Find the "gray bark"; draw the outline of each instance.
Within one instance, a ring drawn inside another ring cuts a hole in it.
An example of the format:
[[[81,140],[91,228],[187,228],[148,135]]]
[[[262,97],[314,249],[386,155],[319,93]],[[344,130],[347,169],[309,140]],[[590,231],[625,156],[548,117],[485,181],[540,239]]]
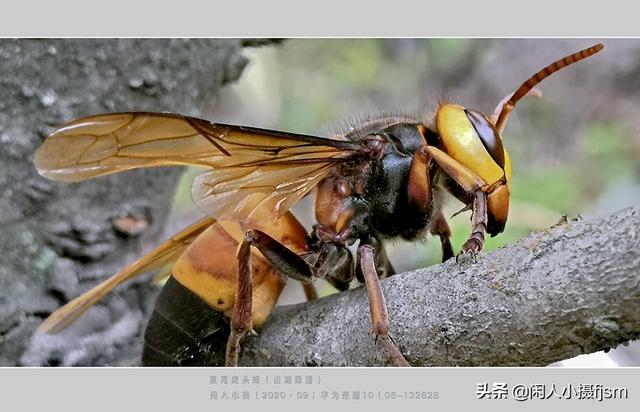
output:
[[[453,259],[443,264],[397,275],[381,281],[389,312],[391,335],[411,364],[417,366],[541,366],[581,354],[607,349],[640,337],[640,205],[603,219],[570,221],[531,235],[502,249],[478,255],[477,263],[467,260],[458,264]],[[380,345],[376,345],[371,329],[366,289],[360,287],[309,303],[277,308],[257,337],[248,339],[243,349],[240,365],[284,366],[374,366],[389,365],[388,357]]]
[[[32,338],[34,330],[44,317],[64,303],[114,273],[159,239],[169,212],[181,169],[141,170],[75,184],[60,184],[41,178],[33,166],[33,152],[53,127],[80,116],[113,111],[168,111],[201,116],[215,101],[217,91],[225,84],[238,78],[246,63],[240,40],[168,40],[164,39],[78,40],[18,40],[0,39],[0,134],[2,145],[0,152],[0,343],[0,365],[71,365],[136,364],[141,353],[141,334],[157,291],[146,284],[118,290],[62,335]],[[113,219],[129,215],[148,223],[148,227],[140,233],[117,229]]]

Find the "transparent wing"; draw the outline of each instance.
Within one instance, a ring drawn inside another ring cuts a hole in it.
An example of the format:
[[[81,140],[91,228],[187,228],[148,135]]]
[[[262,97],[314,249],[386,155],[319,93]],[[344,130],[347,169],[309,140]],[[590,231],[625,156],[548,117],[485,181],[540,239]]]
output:
[[[208,214],[223,219],[232,219],[244,222],[254,219],[254,215],[260,210],[270,212],[267,217],[273,220],[283,215],[286,211],[315,187],[321,179],[327,175],[334,166],[332,162],[301,165],[297,166],[293,174],[291,168],[284,168],[278,165],[239,167],[208,171],[196,177],[192,186],[192,196],[194,201],[199,208]]]
[[[242,219],[254,211],[257,205],[271,207],[273,217],[281,216],[292,204],[311,190],[320,179],[328,173],[334,164],[367,152],[363,145],[344,138],[332,139],[239,126],[216,124],[200,119],[174,114],[152,113],[119,113],[86,117],[67,124],[54,131],[36,152],[35,163],[38,170],[44,177],[64,181],[76,181],[138,168],[177,165],[199,166],[212,169],[196,179],[193,188],[194,199],[206,213],[217,218],[233,217]]]

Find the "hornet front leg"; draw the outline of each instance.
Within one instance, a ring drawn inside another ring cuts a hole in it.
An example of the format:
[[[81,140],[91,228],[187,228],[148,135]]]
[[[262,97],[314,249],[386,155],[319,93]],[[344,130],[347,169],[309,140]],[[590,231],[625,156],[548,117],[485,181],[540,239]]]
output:
[[[473,201],[471,205],[472,215],[471,233],[462,247],[462,252],[470,254],[474,256],[482,249],[487,229],[487,196],[503,185],[506,185],[504,178],[493,183],[489,184],[483,179],[460,163],[438,148],[431,146],[427,146],[427,150],[430,156],[445,173],[449,176],[466,192],[473,197]]]
[[[439,236],[441,242],[443,262],[453,257],[453,249],[450,242],[451,232],[447,222],[441,210],[433,211],[433,198],[432,185],[429,173],[429,167],[432,159],[427,146],[424,146],[415,152],[412,160],[407,187],[407,194],[409,203],[421,213],[425,216],[434,215],[430,230],[431,234]]]

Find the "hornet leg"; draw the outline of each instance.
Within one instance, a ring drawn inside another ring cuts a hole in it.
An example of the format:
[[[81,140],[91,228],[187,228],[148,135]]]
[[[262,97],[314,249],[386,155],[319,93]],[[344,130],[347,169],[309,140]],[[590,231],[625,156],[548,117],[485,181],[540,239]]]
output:
[[[432,226],[430,230],[431,234],[435,236],[439,236],[441,241],[442,251],[442,263],[454,256],[453,249],[450,240],[451,234],[451,230],[444,215],[441,210],[436,216]]]
[[[427,146],[427,150],[433,159],[443,171],[458,183],[465,191],[473,196],[472,213],[472,229],[467,241],[462,245],[462,253],[469,253],[473,256],[483,248],[487,224],[487,195],[491,193],[506,182],[499,180],[493,184],[489,185],[481,178],[444,152],[432,146]]]
[[[252,320],[251,316],[252,304],[252,285],[251,278],[250,249],[251,243],[245,239],[242,243],[238,252],[239,268],[239,277],[238,290],[231,318],[231,330],[227,344],[225,366],[237,366],[240,349],[240,341],[252,328]]]
[[[412,160],[409,177],[407,185],[407,192],[409,203],[425,215],[429,215],[432,208],[432,190],[429,175],[429,165],[432,158],[425,147],[421,147],[414,155]]]
[[[414,155],[412,162],[407,186],[409,202],[421,212],[425,215],[431,214],[432,208],[432,192],[431,183],[429,177],[429,167],[432,158],[428,151],[427,147],[421,147]],[[454,256],[453,249],[450,242],[451,232],[444,216],[441,211],[435,214],[435,219],[432,225],[431,233],[440,237],[443,254],[443,262]]]
[[[256,247],[276,270],[286,276],[304,283],[309,283],[312,278],[311,270],[303,259],[286,247],[262,231],[256,230],[251,230],[246,233],[238,252],[239,268],[238,290],[231,318],[231,332],[227,343],[226,360],[226,366],[237,366],[240,349],[240,343],[247,333],[252,331],[252,319],[251,315],[252,303],[251,246]]]
[[[314,285],[313,283],[302,283],[303,290],[307,301],[311,301],[316,300],[318,299],[318,295]]]
[[[386,305],[375,266],[375,253],[374,248],[370,245],[362,245],[358,250],[362,271],[369,297],[371,315],[373,326],[373,331],[377,336],[389,354],[396,366],[411,366],[399,350],[389,335],[389,320]]]

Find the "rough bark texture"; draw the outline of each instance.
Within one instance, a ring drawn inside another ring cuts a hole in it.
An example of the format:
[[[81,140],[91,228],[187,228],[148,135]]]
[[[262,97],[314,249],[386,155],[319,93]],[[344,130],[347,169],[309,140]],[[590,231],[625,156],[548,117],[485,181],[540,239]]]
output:
[[[35,327],[52,311],[130,262],[161,235],[181,169],[142,170],[71,185],[52,182],[40,177],[33,166],[33,152],[53,127],[80,116],[104,112],[133,110],[168,111],[200,115],[214,102],[218,88],[238,78],[247,61],[242,55],[242,43],[238,40],[210,40],[120,39],[15,40],[5,39],[0,42],[0,198],[0,365],[71,365],[136,364],[140,356],[141,336],[156,290],[147,286],[120,289],[62,335],[32,337]],[[138,234],[116,229],[114,219],[128,214],[148,223],[147,229]]]
[[[610,348],[640,337],[640,206],[623,210],[605,219],[570,221],[530,236],[506,247],[478,256],[477,263],[451,260],[447,263],[394,276],[381,282],[389,311],[392,337],[413,366],[540,366],[581,354]],[[366,291],[361,287],[307,304],[277,308],[258,336],[248,340],[244,347],[240,365],[345,366],[378,366],[390,364],[386,354],[373,340]]]

